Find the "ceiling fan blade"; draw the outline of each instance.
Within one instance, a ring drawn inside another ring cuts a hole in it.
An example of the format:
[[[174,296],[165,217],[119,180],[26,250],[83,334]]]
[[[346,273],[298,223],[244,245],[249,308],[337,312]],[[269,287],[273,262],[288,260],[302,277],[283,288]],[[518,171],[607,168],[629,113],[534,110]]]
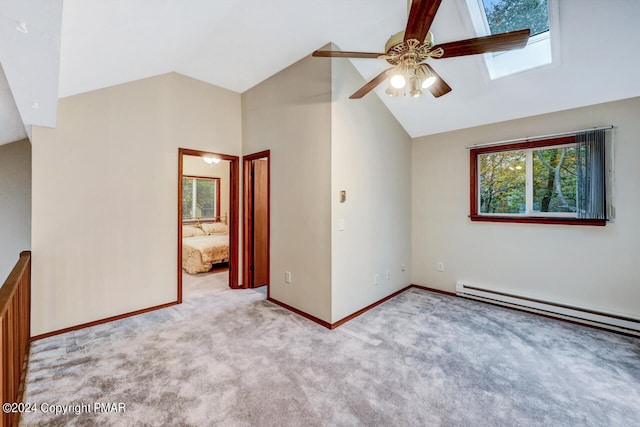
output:
[[[412,2],[404,37],[405,42],[411,39],[416,39],[421,43],[423,42],[430,28],[442,0],[413,0]]]
[[[317,57],[331,57],[354,58],[377,58],[382,55],[384,55],[383,53],[361,52],[356,52],[334,51],[327,51],[317,50],[312,53],[312,56]]]
[[[440,77],[430,65],[425,63],[426,66],[435,77],[436,75],[436,81],[432,85],[427,88],[433,96],[437,98],[448,93],[452,90],[450,86]]]
[[[530,33],[530,29],[526,29],[482,37],[468,39],[452,42],[436,45],[432,47],[431,52],[439,48],[443,49],[444,53],[438,58],[446,58],[460,56],[479,54],[483,53],[517,49],[523,48],[527,43]]]
[[[349,97],[349,99],[360,99],[372,90],[387,78],[388,73],[396,67],[392,67],[385,70],[378,75],[370,81]]]

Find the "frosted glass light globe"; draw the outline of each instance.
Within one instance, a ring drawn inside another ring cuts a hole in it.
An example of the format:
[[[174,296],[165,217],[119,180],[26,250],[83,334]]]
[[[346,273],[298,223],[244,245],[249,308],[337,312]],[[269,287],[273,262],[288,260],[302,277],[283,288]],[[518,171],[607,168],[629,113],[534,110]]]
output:
[[[434,76],[428,76],[422,83],[422,88],[425,89],[431,86],[436,81],[436,77]]]
[[[405,80],[404,76],[403,76],[399,74],[395,74],[397,75],[392,76],[390,82],[390,83],[394,88],[399,89],[404,88],[406,84],[406,80]]]

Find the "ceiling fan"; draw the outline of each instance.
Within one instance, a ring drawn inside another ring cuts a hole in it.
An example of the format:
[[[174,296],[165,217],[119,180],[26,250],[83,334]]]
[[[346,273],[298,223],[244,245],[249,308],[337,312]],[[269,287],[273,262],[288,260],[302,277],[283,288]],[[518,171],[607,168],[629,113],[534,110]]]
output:
[[[409,94],[414,97],[420,96],[425,88],[436,98],[446,94],[453,89],[424,61],[429,58],[437,59],[524,48],[527,43],[531,30],[526,29],[434,45],[433,35],[429,30],[442,0],[412,0],[406,29],[390,37],[385,46],[385,53],[329,51],[315,50],[311,56],[320,57],[366,58],[384,59],[393,66],[382,72],[349,97],[352,99],[358,99],[363,97],[386,79],[391,78],[386,93],[392,96],[398,95],[409,82]]]

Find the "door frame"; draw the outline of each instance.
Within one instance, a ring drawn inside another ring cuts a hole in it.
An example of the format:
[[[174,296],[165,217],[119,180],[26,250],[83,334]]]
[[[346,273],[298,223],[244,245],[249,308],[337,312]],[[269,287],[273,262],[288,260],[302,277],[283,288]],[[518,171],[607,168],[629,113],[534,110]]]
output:
[[[267,285],[267,297],[269,297],[270,291],[270,184],[271,168],[270,149],[259,152],[243,156],[243,258],[243,280],[245,289],[253,287],[253,275],[251,274],[250,267],[253,263],[253,235],[252,212],[252,194],[251,165],[252,161],[264,158],[267,159],[267,254],[267,274],[269,278]]]
[[[229,233],[229,286],[232,288],[241,288],[238,282],[239,270],[239,162],[239,156],[235,156],[207,151],[179,148],[178,151],[178,191],[177,199],[178,213],[177,220],[178,226],[177,253],[178,279],[177,302],[182,303],[182,206],[183,192],[182,188],[183,168],[183,156],[187,155],[203,157],[206,156],[214,156],[230,162],[230,182],[229,219],[228,223]]]

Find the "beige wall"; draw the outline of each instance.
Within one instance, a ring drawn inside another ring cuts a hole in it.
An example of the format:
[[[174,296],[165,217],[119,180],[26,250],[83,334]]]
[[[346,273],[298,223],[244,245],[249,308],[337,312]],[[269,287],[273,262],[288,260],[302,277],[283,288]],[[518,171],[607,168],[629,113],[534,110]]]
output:
[[[27,139],[0,146],[0,287],[17,262],[21,251],[30,250],[31,244],[31,143]]]
[[[640,208],[640,196],[635,187],[640,178],[634,159],[640,158],[640,146],[634,136],[640,133],[640,99],[632,99],[410,140],[373,93],[358,102],[346,98],[364,82],[348,62],[307,57],[241,95],[173,73],[62,99],[56,129],[34,127],[32,190],[33,309],[31,330],[35,335],[176,300],[177,147],[237,155],[271,149],[271,297],[328,322],[334,322],[412,282],[453,292],[458,279],[518,294],[637,316],[640,288],[634,284],[639,254],[640,228],[634,222],[634,212]],[[588,127],[614,123],[615,182],[613,186],[617,218],[605,227],[592,227],[486,223],[468,221],[469,169],[466,145]],[[347,203],[338,203],[339,190],[347,190]],[[284,283],[284,271],[291,271],[293,283]],[[444,261],[445,272],[436,272],[436,262]],[[379,274],[379,285],[373,285],[373,274]],[[346,230],[338,230],[343,218]]]
[[[332,116],[332,168],[331,198],[332,220],[332,323],[337,321],[410,284],[411,200],[411,139],[383,104],[377,95],[372,93],[356,101],[347,98],[366,82],[348,60],[332,59],[333,89]],[[339,192],[344,189],[347,194],[346,203],[339,203]],[[344,231],[339,230],[340,220],[344,220]],[[378,285],[374,284],[374,274],[378,274]]]
[[[413,187],[412,204],[413,239],[412,248],[414,283],[453,292],[459,280],[513,293],[580,306],[638,316],[640,312],[640,287],[638,281],[640,250],[640,227],[637,222],[637,213],[640,209],[640,169],[636,166],[640,155],[638,136],[640,132],[640,98],[625,100],[420,138],[414,140],[412,172]],[[613,195],[616,212],[616,220],[602,227],[531,224],[510,224],[471,222],[467,217],[469,210],[469,151],[465,149],[466,145],[586,128],[609,124],[616,125],[613,134],[614,173]],[[436,271],[437,261],[444,261],[445,272]]]
[[[334,322],[410,284],[410,165],[411,139],[375,95],[356,102],[347,97],[365,82],[348,61],[319,59],[307,57],[243,94],[243,152],[246,154],[271,149],[271,297],[328,322]],[[338,193],[347,189],[347,203],[339,204]],[[292,271],[292,285],[284,282],[284,271]],[[345,231],[337,230],[341,219],[345,220]],[[379,274],[379,286],[374,285],[373,276]]]
[[[202,157],[185,155],[183,161],[183,175],[189,175],[207,177],[220,178],[220,204],[219,215],[222,217],[227,216],[227,222],[228,224],[229,206],[230,182],[230,162],[224,160],[217,164],[209,165],[202,160]],[[217,153],[220,154],[228,154],[226,153]]]
[[[241,151],[240,95],[175,73],[155,77],[61,99],[58,108],[58,124],[56,129],[33,127],[33,211],[32,232],[33,262],[32,331],[34,335],[174,301],[177,295],[177,168],[179,147],[238,155]]]
[[[242,94],[243,154],[250,154],[267,149],[271,149],[271,238],[270,242],[271,264],[270,291],[271,297],[325,321],[331,321],[331,208],[330,200],[331,164],[331,61],[307,57]],[[285,270],[292,273],[292,283],[287,285],[284,281]]]

